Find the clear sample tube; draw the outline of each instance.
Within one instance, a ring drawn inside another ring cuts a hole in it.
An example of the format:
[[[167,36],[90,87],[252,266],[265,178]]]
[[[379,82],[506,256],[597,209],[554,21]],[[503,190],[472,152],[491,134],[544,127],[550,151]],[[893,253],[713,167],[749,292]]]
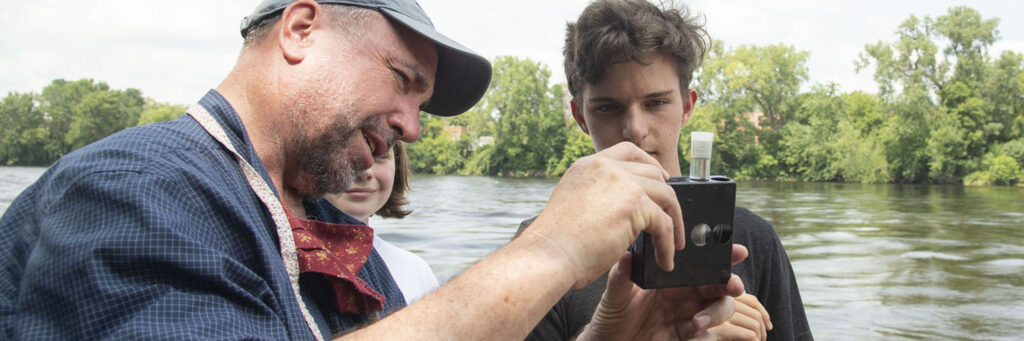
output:
[[[714,134],[711,132],[702,132],[697,131],[691,132],[690,173],[689,178],[693,180],[707,181],[710,176],[710,163],[712,151],[712,143]]]

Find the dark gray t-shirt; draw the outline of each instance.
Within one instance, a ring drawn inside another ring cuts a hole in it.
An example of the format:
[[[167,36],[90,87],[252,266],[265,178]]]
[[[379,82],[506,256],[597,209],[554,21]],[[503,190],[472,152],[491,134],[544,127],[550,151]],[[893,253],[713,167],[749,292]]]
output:
[[[806,318],[801,299],[791,264],[778,236],[770,223],[742,207],[737,207],[734,220],[735,229],[734,243],[746,246],[749,251],[749,257],[733,267],[733,272],[741,277],[747,293],[757,297],[770,315],[774,329],[768,332],[768,340],[813,340]],[[603,293],[607,284],[607,272],[599,278],[580,289],[571,290],[559,300],[556,304],[544,317],[530,334],[527,340],[572,340],[590,320]],[[520,224],[517,235],[533,222],[532,218]]]

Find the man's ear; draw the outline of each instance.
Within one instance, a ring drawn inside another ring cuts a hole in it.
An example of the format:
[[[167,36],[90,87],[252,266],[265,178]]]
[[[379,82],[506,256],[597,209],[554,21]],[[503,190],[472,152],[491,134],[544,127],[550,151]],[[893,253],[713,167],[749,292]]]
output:
[[[688,122],[692,116],[696,102],[698,98],[698,95],[696,91],[692,89],[689,89],[687,95],[684,100],[684,104],[683,111],[681,119],[681,127],[686,126]]]
[[[585,134],[589,135],[589,131],[586,124],[586,120],[580,107],[575,98],[570,100],[570,104],[572,115],[577,124]]]
[[[319,4],[312,0],[299,0],[286,7],[282,13],[279,21],[281,24],[279,32],[279,46],[286,61],[290,64],[297,64],[304,60],[308,52],[307,48],[312,45],[312,40],[311,36],[314,30],[319,28],[324,19],[324,15]]]

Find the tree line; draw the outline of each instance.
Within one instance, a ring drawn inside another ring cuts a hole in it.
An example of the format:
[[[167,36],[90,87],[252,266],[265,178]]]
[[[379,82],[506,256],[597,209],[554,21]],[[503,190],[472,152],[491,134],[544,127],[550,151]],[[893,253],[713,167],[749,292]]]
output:
[[[126,128],[145,124],[173,119],[184,113],[186,106],[161,103],[143,97],[141,91],[134,89],[118,90],[112,89],[104,82],[97,82],[91,79],[84,79],[72,82],[59,79],[53,81],[39,93],[9,93],[0,103],[0,165],[16,165],[45,166],[76,149]]]
[[[928,183],[1015,184],[1024,176],[1024,55],[1009,50],[994,58],[988,49],[999,39],[998,18],[986,18],[970,7],[956,7],[935,18],[911,16],[896,29],[894,39],[868,44],[853,65],[858,72],[870,72],[878,85],[878,93],[842,92],[836,83],[807,86],[809,53],[784,44],[730,46],[715,40],[691,86],[700,94],[699,104],[689,124],[682,129],[681,160],[688,163],[689,131],[716,132],[712,172],[741,180],[752,179],[878,183]],[[562,84],[550,85],[551,70],[536,61],[512,56],[496,57],[492,81],[485,97],[466,114],[454,117],[437,117],[421,113],[421,140],[408,148],[410,164],[417,173],[513,176],[560,176],[575,159],[595,152],[589,140],[566,113],[567,91]],[[124,128],[174,118],[184,113],[185,107],[144,99],[138,89],[112,90],[104,82],[55,80],[38,94],[9,94],[0,105],[0,165],[45,165],[79,147]]]
[[[878,93],[840,92],[838,84],[816,84],[802,91],[808,79],[808,53],[785,44],[728,46],[715,40],[691,86],[700,94],[699,104],[689,124],[682,129],[681,159],[688,163],[689,131],[711,131],[716,133],[712,172],[740,179],[859,182],[864,183],[931,183],[1012,184],[1024,177],[1024,58],[1020,52],[1007,51],[994,58],[988,50],[999,39],[998,18],[986,19],[970,7],[956,7],[935,18],[910,16],[897,29],[893,40],[868,44],[853,65],[860,72],[872,72],[878,87]],[[543,66],[530,60],[507,56],[495,59],[493,81],[485,99],[468,113],[451,119],[420,115],[424,130],[423,141],[408,148],[416,172],[497,175],[560,175],[574,159],[594,152],[589,140],[564,114],[563,99],[566,95],[560,86],[546,87],[551,73]],[[444,126],[462,126],[467,130],[456,139],[444,130]],[[494,145],[474,145],[480,136],[493,136]]]

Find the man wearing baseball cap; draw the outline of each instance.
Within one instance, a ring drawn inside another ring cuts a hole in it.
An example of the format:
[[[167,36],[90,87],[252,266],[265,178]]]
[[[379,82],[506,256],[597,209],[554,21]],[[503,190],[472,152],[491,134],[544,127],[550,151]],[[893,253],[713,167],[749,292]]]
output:
[[[641,230],[655,234],[662,268],[673,267],[671,256],[682,237],[680,209],[666,183],[667,174],[653,158],[629,143],[613,147],[574,163],[555,189],[549,204],[526,233],[478,263],[433,294],[402,310],[404,300],[385,264],[372,248],[373,230],[323,201],[322,194],[345,191],[357,174],[399,141],[414,142],[419,135],[418,112],[455,116],[471,107],[485,93],[491,73],[488,61],[434,30],[424,11],[413,0],[265,1],[241,23],[245,47],[228,77],[177,120],[123,131],[65,156],[14,201],[0,220],[0,334],[6,339],[327,339],[341,336],[407,339],[522,339],[564,292],[590,282],[622,257],[627,246]],[[732,297],[743,291],[737,279],[726,285],[704,288],[673,297],[662,297],[656,313],[639,325],[630,324],[619,314],[596,315],[586,338],[633,336],[707,337],[706,330],[732,314]],[[619,282],[609,282],[605,311],[637,316],[621,298],[629,293],[628,276],[619,276]]]

